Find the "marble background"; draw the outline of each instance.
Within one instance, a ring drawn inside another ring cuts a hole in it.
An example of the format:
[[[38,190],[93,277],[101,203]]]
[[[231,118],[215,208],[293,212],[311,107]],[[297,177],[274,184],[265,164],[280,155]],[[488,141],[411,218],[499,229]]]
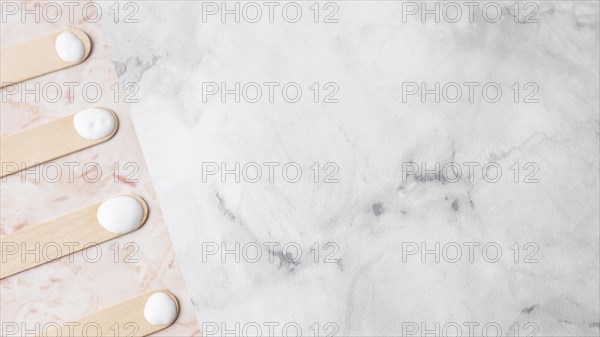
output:
[[[599,3],[587,1],[534,2],[534,8],[521,5],[515,20],[513,2],[493,2],[503,10],[499,22],[487,22],[478,9],[471,21],[465,14],[457,23],[403,15],[409,7],[398,1],[342,1],[318,4],[320,15],[315,24],[313,2],[298,2],[303,14],[295,24],[284,21],[281,11],[287,3],[277,1],[272,22],[268,18],[268,8],[260,3],[264,14],[255,24],[253,11],[236,23],[234,15],[209,15],[213,5],[200,2],[139,2],[138,23],[104,25],[121,83],[139,82],[141,101],[130,110],[204,335],[242,334],[293,335],[300,328],[303,336],[388,336],[409,335],[409,328],[451,335],[457,325],[465,336],[472,321],[474,335],[514,335],[571,336],[599,335]],[[465,96],[457,103],[402,96],[404,82],[433,83],[495,82],[504,90],[498,102],[488,103],[477,88],[471,103]],[[472,179],[464,178],[456,182],[406,174],[406,162],[425,163],[430,170],[437,164],[479,162]],[[235,84],[260,83],[264,96],[253,104],[253,91],[242,92],[239,104],[233,95],[206,95],[213,82],[234,88]],[[252,169],[236,183],[234,174],[205,176],[213,162],[229,169],[258,162],[264,175],[255,183]],[[296,82],[304,91],[298,103],[285,102],[280,89],[287,82]],[[284,180],[280,169],[287,163],[297,163],[302,169],[302,179],[294,183]],[[497,183],[486,180],[480,167],[491,162],[499,164],[503,174]],[[425,256],[405,254],[407,247],[434,249],[440,243],[439,263],[432,252]],[[271,103],[264,82],[281,82]],[[490,262],[495,250],[481,251],[484,245],[501,248],[500,261]],[[280,163],[271,182],[264,162]],[[453,243],[463,248],[457,263],[451,262]],[[316,104],[310,86],[317,81],[321,90]],[[515,104],[511,84],[519,82],[520,94]],[[337,103],[323,100],[335,87]],[[319,163],[320,177],[314,182],[314,162]],[[513,165],[519,163],[519,181],[515,183]],[[334,23],[322,22],[337,9]],[[478,245],[470,261],[468,244]],[[302,258],[295,258],[294,247],[301,247]],[[534,100],[524,97],[538,87]],[[333,182],[323,182],[336,169]],[[255,261],[257,245],[262,257]]]
[[[125,96],[128,92],[120,85],[102,27],[102,20],[94,23],[84,21],[81,8],[88,2],[80,2],[74,9],[74,16],[69,18],[67,9],[58,17],[54,7],[45,12],[48,18],[59,18],[58,22],[47,22],[42,15],[36,24],[34,14],[22,21],[20,15],[7,15],[1,26],[1,47],[9,46],[72,26],[79,28],[89,35],[93,45],[89,59],[79,65],[22,83],[15,87],[3,88],[0,119],[0,134],[3,136],[44,124],[92,106],[108,107],[119,116],[119,129],[115,136],[107,142],[27,171],[9,176],[0,183],[0,235],[9,235],[25,227],[35,225],[122,194],[139,194],[149,204],[149,217],[144,226],[135,232],[61,259],[23,272],[0,281],[0,336],[25,336],[40,335],[57,324],[70,322],[141,294],[159,289],[168,289],[180,300],[181,312],[177,322],[171,327],[156,334],[162,336],[196,336],[200,333],[183,279],[144,160],[129,113]],[[33,12],[43,8],[39,3],[27,2],[25,8]],[[83,177],[85,164],[90,164],[88,174],[88,181]],[[102,93],[96,98],[95,86],[101,88]],[[94,17],[93,7],[88,7],[90,17]],[[67,82],[72,82],[74,90],[69,90]],[[26,89],[30,91],[26,97],[20,96]],[[87,93],[82,88],[87,85],[91,88]],[[50,249],[46,252],[54,256],[54,250]],[[73,168],[71,179],[68,164]],[[113,332],[103,331],[106,336]],[[90,328],[90,335],[96,333]]]

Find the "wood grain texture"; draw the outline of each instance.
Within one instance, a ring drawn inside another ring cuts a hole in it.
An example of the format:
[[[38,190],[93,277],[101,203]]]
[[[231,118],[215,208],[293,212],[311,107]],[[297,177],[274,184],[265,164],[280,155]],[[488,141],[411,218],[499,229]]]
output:
[[[83,138],[75,129],[73,125],[74,114],[40,126],[11,135],[0,138],[0,178],[70,154],[104,142],[113,137],[118,128],[118,119],[115,113],[107,109],[101,108],[112,114],[115,121],[115,127],[112,133],[108,136],[99,140],[91,140]]]
[[[13,84],[21,82],[76,65],[86,60],[91,52],[92,45],[89,36],[82,31],[75,28],[69,28],[16,45],[0,49],[0,88]],[[69,31],[75,35],[83,42],[85,49],[84,57],[81,61],[75,62],[67,62],[62,60],[56,52],[55,41],[58,35],[65,31]]]
[[[97,220],[97,211],[102,202],[41,224],[28,227],[11,235],[0,237],[1,256],[0,267],[0,279],[7,277],[48,262],[54,261],[60,258],[126,234],[107,231]],[[144,214],[140,226],[144,224],[148,215],[148,207],[146,203],[140,196],[131,195],[142,204]]]
[[[180,308],[177,298],[167,290],[157,290],[130,299],[82,318],[76,321],[63,324],[60,332],[55,330],[48,332],[47,336],[146,336],[162,330],[172,325],[152,325],[144,318],[144,309],[147,299],[154,294],[158,292],[162,292],[168,295],[175,302],[177,310],[177,315],[179,315]]]

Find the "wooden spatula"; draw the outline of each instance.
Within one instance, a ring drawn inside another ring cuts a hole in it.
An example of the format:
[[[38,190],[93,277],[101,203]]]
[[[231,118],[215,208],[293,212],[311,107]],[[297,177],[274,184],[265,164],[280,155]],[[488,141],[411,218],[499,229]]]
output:
[[[45,335],[50,336],[146,336],[162,330],[173,324],[179,313],[179,304],[175,296],[166,290],[157,290],[130,299],[80,319],[74,322],[65,323],[59,331],[50,331]],[[153,314],[147,315],[151,309],[158,309]],[[153,321],[157,318],[165,318],[160,322]],[[160,296],[162,301],[154,301]],[[160,307],[156,307],[157,303]]]
[[[20,82],[63,69],[73,66],[82,62],[88,57],[91,51],[92,44],[87,34],[75,28],[69,28],[16,45],[0,49],[0,56],[1,60],[0,69],[0,87],[6,86]],[[83,44],[84,50],[83,56],[80,60],[74,61],[66,61],[60,57],[57,51],[57,39],[64,31],[73,34]]]
[[[137,229],[143,225],[148,215],[148,206],[140,196],[120,196],[79,210],[38,225],[31,226],[12,234],[0,238],[1,255],[0,268],[0,279],[4,278],[90,247],[95,245],[121,236]],[[104,206],[105,211],[102,210],[103,205],[112,205],[120,203],[134,212],[133,218],[121,219],[105,212],[112,211]],[[114,229],[123,227],[119,221],[130,223],[126,229],[119,231]]]
[[[104,142],[113,137],[118,128],[118,119],[114,112],[103,108],[94,108],[81,111],[77,113],[25,131],[3,137],[0,141],[0,178],[70,154]],[[104,111],[105,117],[100,114],[100,118],[113,119],[111,127],[101,139],[92,139],[86,138],[76,129],[74,121],[79,115],[91,113]]]

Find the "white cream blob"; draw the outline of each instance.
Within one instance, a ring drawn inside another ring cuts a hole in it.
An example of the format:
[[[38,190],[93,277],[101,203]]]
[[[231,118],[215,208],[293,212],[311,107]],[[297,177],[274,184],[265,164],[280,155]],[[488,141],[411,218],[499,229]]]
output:
[[[112,134],[116,126],[116,121],[114,115],[103,109],[95,108],[79,111],[74,117],[73,122],[74,127],[78,134],[84,138],[91,140],[99,140],[107,137]]]
[[[156,292],[147,299],[144,309],[144,317],[151,325],[169,325],[173,323],[177,316],[177,306],[174,300],[170,296],[163,292]]]
[[[55,41],[55,46],[56,52],[61,59],[66,62],[78,62],[82,61],[85,55],[85,47],[83,43],[76,35],[69,31],[65,31],[58,35]]]
[[[108,200],[102,203],[98,209],[97,214],[97,219],[100,225],[110,232],[123,234],[131,232],[137,229],[141,226],[144,219],[144,209],[139,200],[129,196],[120,196]]]

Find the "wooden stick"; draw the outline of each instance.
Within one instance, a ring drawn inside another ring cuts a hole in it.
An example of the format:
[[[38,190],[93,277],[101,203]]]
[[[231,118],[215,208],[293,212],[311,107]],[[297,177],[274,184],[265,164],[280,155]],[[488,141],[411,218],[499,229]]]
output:
[[[0,178],[73,153],[107,141],[115,134],[118,128],[118,120],[116,114],[109,110],[102,108],[112,114],[115,120],[115,126],[113,132],[107,137],[97,140],[86,139],[77,132],[74,127],[73,120],[76,114],[65,117],[37,127],[11,135],[0,138]]]
[[[98,222],[97,212],[102,202],[60,217],[39,225],[35,225],[19,231],[11,235],[0,237],[1,256],[0,267],[0,279],[10,276],[45,263],[50,262],[98,244],[121,236],[126,233],[116,233],[108,231]],[[146,221],[148,213],[148,206],[140,196],[131,196],[141,203],[143,210],[143,215],[140,226]]]
[[[0,88],[70,67],[83,62],[89,55],[91,51],[91,42],[87,34],[75,28],[68,28],[68,29],[60,31],[16,45],[0,49],[0,56],[1,61],[0,70]],[[77,62],[67,62],[63,60],[58,56],[55,45],[57,36],[65,31],[69,31],[82,41],[85,49],[85,53],[83,59]]]
[[[167,295],[174,301],[178,315],[180,310],[177,298],[172,294],[166,290],[157,290],[130,299],[80,319],[75,322],[64,323],[60,328],[61,332],[56,331],[50,331],[44,335],[51,336],[146,336],[162,330],[173,324],[153,325],[146,320],[144,314],[144,307],[149,297],[158,292],[162,292]]]

